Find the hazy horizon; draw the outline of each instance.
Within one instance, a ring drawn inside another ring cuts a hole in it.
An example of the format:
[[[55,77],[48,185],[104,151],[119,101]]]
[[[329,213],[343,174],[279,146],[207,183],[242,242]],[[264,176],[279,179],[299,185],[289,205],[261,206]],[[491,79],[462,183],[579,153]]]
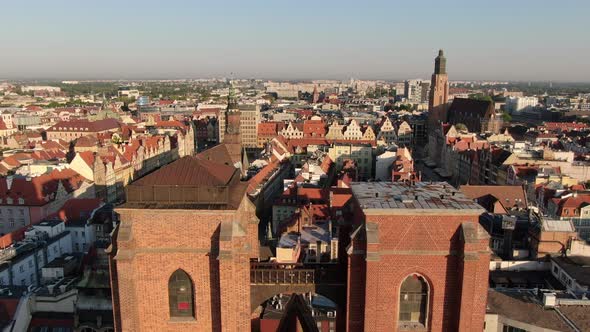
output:
[[[30,0],[3,4],[4,17],[0,24],[5,33],[1,35],[0,79],[91,80],[194,79],[212,77],[229,77],[286,80],[336,79],[345,80],[349,78],[395,80],[431,77],[433,60],[440,48],[445,49],[450,80],[584,82],[590,82],[590,48],[586,33],[590,27],[585,15],[590,8],[590,2],[578,0],[564,2],[523,0],[516,2],[500,0],[494,2],[494,6],[461,0],[443,2],[431,0],[414,3],[394,3],[390,1],[343,1],[253,2],[223,1],[213,3],[185,1],[127,1],[123,3],[111,0],[92,3],[63,0],[50,2]]]

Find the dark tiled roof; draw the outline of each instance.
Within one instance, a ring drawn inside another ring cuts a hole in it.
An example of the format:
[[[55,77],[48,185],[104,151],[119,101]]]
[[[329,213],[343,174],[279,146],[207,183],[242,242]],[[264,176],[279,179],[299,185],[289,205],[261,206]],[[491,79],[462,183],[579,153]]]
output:
[[[454,98],[448,112],[450,116],[454,113],[472,113],[480,117],[484,117],[488,111],[492,106],[492,102],[488,101],[472,99],[462,98]]]
[[[150,174],[134,182],[133,185],[176,185],[180,186],[184,185],[195,186],[225,186],[229,184],[234,175],[238,170],[232,166],[223,164],[200,157],[186,156],[157,170]]]
[[[229,152],[225,144],[220,144],[201,152],[197,156],[202,159],[214,161],[218,163],[225,164],[231,166],[233,163]]]
[[[590,285],[590,257],[578,256],[568,256],[566,257],[552,257],[551,259],[555,261],[562,269],[578,283],[581,285],[588,286]]]
[[[494,313],[510,319],[548,329],[560,331],[573,331],[562,319],[556,311],[552,310],[545,310],[538,302],[538,300],[532,292],[524,291],[504,291],[490,290],[488,293],[487,309],[488,313]]]
[[[590,306],[562,306],[558,309],[569,319],[582,331],[590,331]]]

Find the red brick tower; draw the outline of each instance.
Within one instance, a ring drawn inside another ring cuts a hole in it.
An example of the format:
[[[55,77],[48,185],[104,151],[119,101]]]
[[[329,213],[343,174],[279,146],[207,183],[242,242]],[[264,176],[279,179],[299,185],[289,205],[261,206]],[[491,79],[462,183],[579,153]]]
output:
[[[434,124],[441,122],[446,122],[446,107],[448,100],[449,87],[448,78],[446,70],[446,58],[444,57],[443,50],[439,50],[439,53],[435,60],[435,69],[431,81],[431,87],[429,99],[429,121]]]
[[[312,103],[317,103],[319,100],[319,93],[317,89],[317,86],[314,86],[314,89],[312,95]]]
[[[488,235],[477,222],[484,209],[445,183],[417,183],[413,185],[398,183],[374,182],[370,183],[353,183],[351,187],[355,198],[355,220],[358,226],[352,235],[352,242],[348,249],[348,269],[347,331],[464,331],[479,331],[483,330],[487,293],[489,262]]]
[[[246,195],[247,183],[241,182],[239,172],[235,167],[196,156],[186,156],[136,181],[127,187],[127,203],[117,208],[121,221],[113,240],[112,257],[110,262],[116,331],[250,331],[250,304],[249,259],[258,256],[257,219],[254,206]]]

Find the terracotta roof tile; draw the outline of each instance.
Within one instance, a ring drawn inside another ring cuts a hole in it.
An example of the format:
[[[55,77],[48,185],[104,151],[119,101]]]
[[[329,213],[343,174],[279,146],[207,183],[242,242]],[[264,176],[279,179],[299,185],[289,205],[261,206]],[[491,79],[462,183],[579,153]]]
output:
[[[465,185],[460,187],[460,189],[467,198],[475,200],[481,199],[488,195],[495,197],[504,207],[508,209],[514,206],[521,208],[526,208],[527,204],[526,193],[522,186],[512,186],[506,185],[502,186],[482,185]]]

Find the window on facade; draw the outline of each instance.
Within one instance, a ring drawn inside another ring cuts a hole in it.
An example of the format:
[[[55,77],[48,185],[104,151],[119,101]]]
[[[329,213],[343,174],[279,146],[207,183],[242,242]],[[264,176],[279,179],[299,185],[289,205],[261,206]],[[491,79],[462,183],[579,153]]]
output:
[[[25,266],[21,265],[19,267],[19,272],[22,272],[20,273],[24,272],[24,267]]]
[[[169,280],[168,287],[170,311],[170,317],[194,317],[193,284],[188,274],[182,270],[178,269],[172,274]]]
[[[426,324],[428,297],[428,286],[423,277],[414,274],[407,277],[403,282],[401,286],[400,292],[399,321],[402,323],[418,323],[424,325]]]

